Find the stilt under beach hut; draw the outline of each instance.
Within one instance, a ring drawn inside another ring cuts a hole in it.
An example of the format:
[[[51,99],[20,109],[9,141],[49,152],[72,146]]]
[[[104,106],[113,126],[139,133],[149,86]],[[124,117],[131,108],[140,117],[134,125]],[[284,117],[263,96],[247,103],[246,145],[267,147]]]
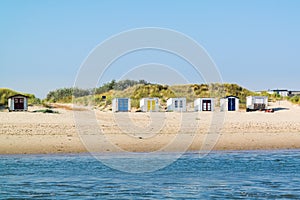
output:
[[[194,111],[214,111],[214,98],[199,98],[194,101]]]
[[[159,98],[153,98],[147,97],[149,98],[142,98],[140,101],[140,107],[141,111],[146,112],[155,112],[159,111]]]
[[[8,97],[8,110],[11,111],[27,111],[28,109],[28,96],[26,96],[21,94],[18,94]]]
[[[131,103],[130,98],[114,98],[112,101],[112,111],[115,112],[129,112],[131,109]]]
[[[167,111],[174,111],[185,112],[186,110],[186,98],[171,98],[167,100]]]
[[[239,98],[235,96],[227,96],[225,97],[220,99],[220,111],[238,111],[239,109]]]

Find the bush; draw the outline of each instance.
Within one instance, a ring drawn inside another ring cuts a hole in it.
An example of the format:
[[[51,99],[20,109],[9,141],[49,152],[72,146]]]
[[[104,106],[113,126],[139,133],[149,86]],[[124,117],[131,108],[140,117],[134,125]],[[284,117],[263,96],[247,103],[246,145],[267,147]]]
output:
[[[295,104],[300,104],[300,96],[294,96],[290,98],[289,97],[289,101],[290,101]]]
[[[47,94],[46,101],[55,103],[59,102],[60,103],[71,103],[73,97],[77,97],[76,98],[90,95],[92,92],[92,90],[90,89],[71,88],[70,88],[61,88],[63,89],[59,89],[52,91],[51,91]]]
[[[122,80],[117,82],[114,80],[108,83],[106,83],[100,87],[94,89],[94,93],[96,94],[100,94],[108,92],[111,90],[117,90],[121,91],[126,89],[135,85],[144,85],[148,84],[145,80],[141,80],[137,81],[131,80],[125,79],[127,80]]]

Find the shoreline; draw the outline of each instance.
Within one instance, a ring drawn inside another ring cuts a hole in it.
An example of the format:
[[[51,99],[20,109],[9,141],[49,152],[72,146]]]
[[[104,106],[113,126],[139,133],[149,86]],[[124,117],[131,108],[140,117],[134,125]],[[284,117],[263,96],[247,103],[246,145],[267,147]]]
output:
[[[58,152],[54,153],[14,153],[0,154],[0,158],[2,156],[24,156],[22,155],[33,156],[62,156],[66,155],[75,156],[95,156],[92,154],[98,154],[107,156],[116,155],[121,155],[119,156],[126,155],[130,155],[126,152],[99,152],[95,153],[87,152]],[[225,150],[213,150],[207,153],[205,153],[206,155],[213,154],[233,153],[237,153],[258,152],[264,153],[271,152],[299,152],[300,148],[286,148],[280,149],[282,148],[278,149],[249,149],[239,150],[235,149],[229,150],[231,149]],[[198,154],[200,155],[204,153],[202,152],[190,150],[189,151],[185,151],[182,155],[187,154]],[[161,155],[168,154],[177,154],[182,152],[171,151],[169,152],[163,152],[157,153]],[[128,152],[136,155],[141,154],[149,153],[151,152]]]

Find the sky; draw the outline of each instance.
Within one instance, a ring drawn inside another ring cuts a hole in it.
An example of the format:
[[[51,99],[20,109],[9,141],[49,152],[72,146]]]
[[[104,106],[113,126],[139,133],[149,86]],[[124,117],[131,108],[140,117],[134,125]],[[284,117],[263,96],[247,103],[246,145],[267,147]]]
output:
[[[145,1],[133,0],[73,0],[0,0],[0,87],[10,88],[22,92],[32,93],[41,98],[45,98],[48,92],[60,88],[73,86],[81,66],[95,48],[104,41],[116,34],[129,30],[146,27],[158,27],[174,30],[190,37],[203,47],[217,67],[222,78],[223,82],[237,83],[251,90],[263,90],[281,88],[300,90],[300,61],[299,57],[300,47],[300,1],[294,0],[252,0],[246,1],[231,0],[223,1],[219,0],[185,1],[167,0],[163,1],[157,0]],[[184,80],[202,83],[204,79],[193,77],[193,72],[189,72],[183,62],[166,52],[160,53],[156,51],[146,50],[135,53],[134,58],[120,58],[103,81],[108,81],[113,78],[117,80],[121,78],[153,78],[154,82],[162,82],[172,84],[180,83]],[[137,70],[119,74],[117,68],[127,64],[140,66]],[[152,73],[144,67],[154,62]],[[183,78],[176,70],[187,72]],[[176,64],[175,71],[167,67]]]

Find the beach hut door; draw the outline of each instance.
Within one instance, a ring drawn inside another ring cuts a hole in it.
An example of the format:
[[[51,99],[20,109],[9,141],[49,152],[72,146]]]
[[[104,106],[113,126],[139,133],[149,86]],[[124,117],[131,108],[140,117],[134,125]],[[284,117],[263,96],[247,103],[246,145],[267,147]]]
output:
[[[155,100],[152,100],[152,106],[151,110],[154,111],[155,109]]]
[[[126,99],[119,99],[118,102],[118,107],[119,111],[128,111],[128,100]]]
[[[147,102],[147,111],[150,111],[151,109],[151,101],[149,99]]]
[[[147,111],[154,111],[155,109],[155,100],[148,100],[147,103]]]
[[[202,103],[203,107],[202,110],[205,111],[211,111],[211,100],[203,100],[203,105]]]
[[[14,98],[14,108],[15,110],[19,110],[24,109],[24,99],[22,98]]]
[[[235,103],[235,99],[233,98],[228,98],[228,111],[235,111],[236,110],[235,107],[236,107]]]

